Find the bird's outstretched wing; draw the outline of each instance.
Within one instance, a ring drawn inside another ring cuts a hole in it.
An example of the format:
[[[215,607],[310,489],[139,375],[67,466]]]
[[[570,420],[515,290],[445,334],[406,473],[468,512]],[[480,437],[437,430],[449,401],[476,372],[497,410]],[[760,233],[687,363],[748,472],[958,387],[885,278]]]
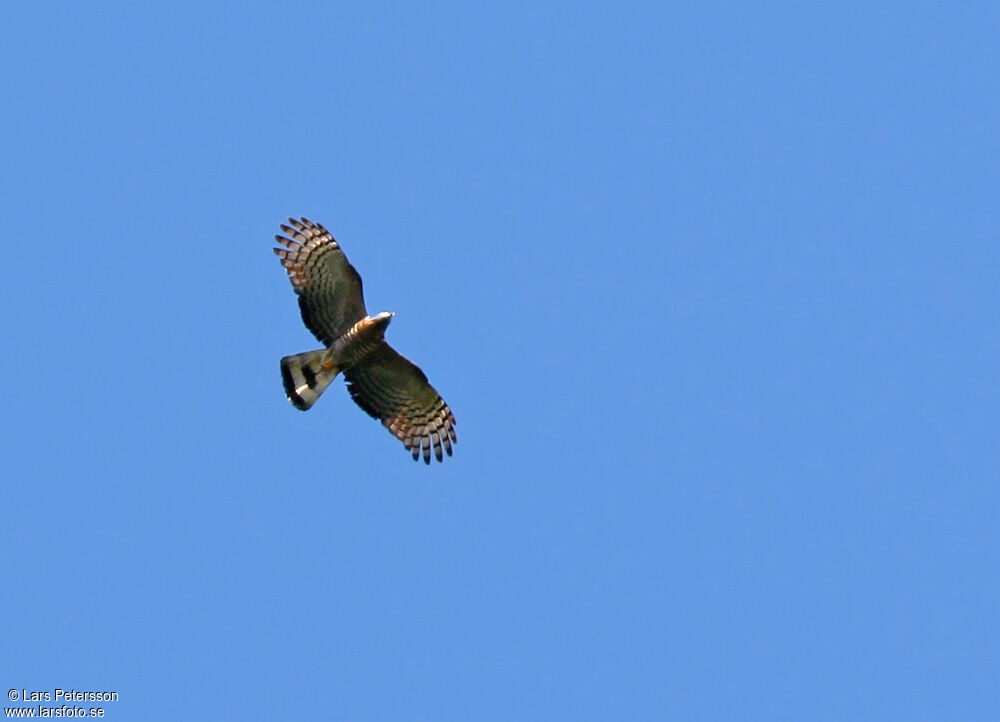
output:
[[[384,343],[361,365],[352,367],[344,372],[352,398],[369,415],[379,420],[403,443],[414,459],[418,459],[422,450],[425,463],[429,464],[432,445],[438,462],[443,460],[442,447],[450,457],[453,443],[457,443],[455,418],[450,409],[418,367]]]
[[[322,226],[303,217],[298,220],[289,217],[289,225],[280,225],[285,236],[275,234],[275,240],[285,247],[273,249],[287,271],[298,298],[303,321],[307,327],[322,343],[329,346],[355,323],[367,315],[363,297],[361,278],[330,233]]]

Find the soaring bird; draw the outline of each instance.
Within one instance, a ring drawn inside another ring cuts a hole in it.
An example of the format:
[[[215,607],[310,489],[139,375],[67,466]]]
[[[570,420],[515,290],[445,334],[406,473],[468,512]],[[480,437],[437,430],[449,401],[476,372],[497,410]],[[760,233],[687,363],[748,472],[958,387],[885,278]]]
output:
[[[432,446],[438,462],[443,460],[442,449],[450,456],[457,439],[453,413],[419,368],[392,348],[384,339],[384,333],[395,313],[389,312],[368,316],[363,297],[361,278],[329,231],[321,225],[302,217],[280,225],[283,235],[273,236],[283,248],[274,248],[296,291],[303,322],[326,348],[283,357],[280,366],[285,392],[290,402],[300,410],[308,410],[340,372],[344,374],[351,397],[369,415],[381,421],[418,461],[422,450],[425,463],[429,464]]]

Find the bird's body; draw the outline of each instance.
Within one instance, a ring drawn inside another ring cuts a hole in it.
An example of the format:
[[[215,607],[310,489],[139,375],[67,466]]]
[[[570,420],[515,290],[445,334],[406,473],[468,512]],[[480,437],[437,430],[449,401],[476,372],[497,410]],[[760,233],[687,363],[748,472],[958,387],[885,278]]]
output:
[[[308,410],[339,373],[344,373],[351,396],[366,413],[380,420],[409,450],[414,459],[418,459],[422,450],[425,462],[429,464],[432,446],[438,462],[443,459],[442,448],[450,456],[456,439],[454,415],[420,369],[395,351],[384,339],[385,331],[394,314],[387,311],[370,317],[365,308],[360,277],[329,232],[303,217],[280,227],[288,237],[276,235],[275,239],[285,247],[274,249],[287,271],[298,296],[303,321],[326,348],[285,357],[281,361],[282,378],[288,400],[299,410]]]

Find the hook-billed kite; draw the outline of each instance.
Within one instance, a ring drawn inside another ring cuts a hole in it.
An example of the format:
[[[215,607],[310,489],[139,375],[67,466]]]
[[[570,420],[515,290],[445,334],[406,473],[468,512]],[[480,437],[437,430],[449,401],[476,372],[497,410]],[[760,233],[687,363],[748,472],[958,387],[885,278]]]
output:
[[[308,410],[339,373],[344,374],[351,397],[369,415],[381,421],[404,445],[416,461],[422,452],[425,463],[429,464],[432,445],[437,461],[443,461],[442,448],[450,455],[457,440],[454,415],[420,369],[393,349],[384,339],[384,333],[394,314],[387,311],[369,317],[364,304],[361,278],[330,233],[322,226],[303,217],[280,226],[285,235],[274,235],[283,248],[273,248],[287,271],[298,298],[302,317],[306,326],[326,348],[284,357],[280,364],[285,391],[290,402],[300,410]]]

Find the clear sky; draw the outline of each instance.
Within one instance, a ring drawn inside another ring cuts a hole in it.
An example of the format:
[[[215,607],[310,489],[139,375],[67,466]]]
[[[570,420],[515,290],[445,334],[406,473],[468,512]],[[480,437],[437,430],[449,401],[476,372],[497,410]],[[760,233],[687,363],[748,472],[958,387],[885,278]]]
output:
[[[141,3],[5,2],[0,13],[2,276],[0,690],[117,690],[110,720],[1000,720],[1000,553],[997,432],[1000,427],[1000,134],[1000,14],[995,3],[520,3]],[[301,322],[292,289],[270,247],[279,222],[294,213],[328,225],[363,276],[369,311],[396,311],[388,339],[425,371],[458,416],[456,456],[427,468],[355,406],[338,380],[308,414],[293,410],[282,394],[278,358],[318,346]]]

